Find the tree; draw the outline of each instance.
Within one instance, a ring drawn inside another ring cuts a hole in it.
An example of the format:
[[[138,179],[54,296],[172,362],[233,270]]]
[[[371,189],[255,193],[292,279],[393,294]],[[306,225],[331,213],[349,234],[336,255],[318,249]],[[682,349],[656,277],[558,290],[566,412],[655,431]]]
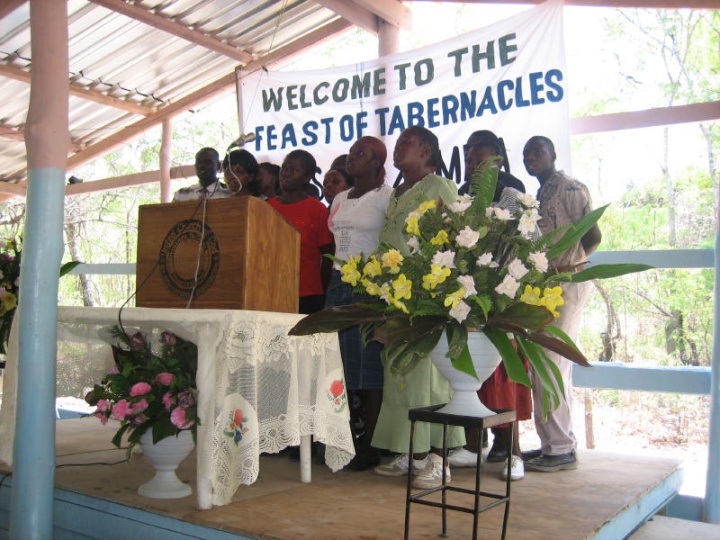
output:
[[[607,50],[617,64],[618,82],[615,96],[597,96],[584,107],[597,113],[637,109],[717,100],[720,86],[720,57],[707,51],[716,51],[720,42],[720,15],[717,11],[679,10],[614,10],[606,20]],[[683,172],[673,171],[671,163],[683,141],[674,135],[675,128],[664,128],[654,184],[636,184],[631,179],[619,207],[613,205],[600,226],[611,234],[604,234],[603,250],[676,248],[685,249],[710,247],[714,242],[714,221],[717,184],[716,156],[720,148],[720,129],[717,124],[707,123],[698,125],[705,148],[706,161],[697,161]],[[663,357],[665,349],[681,362],[694,365],[706,364],[709,358],[712,284],[711,271],[690,272],[679,270],[659,271],[639,278],[638,289],[633,290],[622,285],[604,295],[607,312],[611,322],[613,312],[618,311],[656,319],[656,324],[648,326],[637,321],[633,333],[643,345],[636,346],[648,355]],[[586,149],[592,141],[598,178],[596,190],[602,194],[609,178],[603,178],[603,164],[613,158],[607,151],[613,136],[589,137],[579,143]],[[642,151],[637,134],[633,141],[638,153]],[[652,342],[660,349],[655,354],[647,348]]]

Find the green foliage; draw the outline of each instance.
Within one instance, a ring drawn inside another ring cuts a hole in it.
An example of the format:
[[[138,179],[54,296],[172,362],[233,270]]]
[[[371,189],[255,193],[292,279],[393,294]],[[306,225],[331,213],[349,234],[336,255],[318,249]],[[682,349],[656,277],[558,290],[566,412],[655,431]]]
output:
[[[635,98],[644,100],[645,108],[703,101],[717,100],[717,90],[720,86],[720,56],[707,51],[717,51],[719,14],[716,10],[639,10],[614,10],[606,19],[606,28],[609,38],[605,46],[616,53],[620,63],[620,72],[642,74],[642,77],[627,78],[623,88]],[[636,54],[626,54],[629,41],[636,47]],[[652,79],[651,73],[657,73],[659,77]]]
[[[19,293],[19,280],[22,251],[17,239],[11,238],[0,242],[0,354],[5,354],[13,320],[17,309]]]
[[[16,314],[19,300],[19,286],[22,256],[22,247],[19,239],[13,239],[0,240],[0,354],[5,354],[10,335],[12,324]],[[62,265],[59,271],[59,277],[63,277],[79,265],[81,261],[71,261]]]
[[[712,337],[712,308],[713,270],[668,270],[643,273],[624,278],[614,279],[602,284],[608,291],[607,301],[592,295],[584,312],[585,321],[590,321],[581,332],[580,343],[590,358],[603,358],[607,353],[602,341],[603,333],[615,334],[615,359],[630,362],[648,362],[658,365],[709,365]],[[708,173],[689,167],[684,174],[677,176],[674,185],[676,246],[668,245],[669,224],[667,192],[661,181],[630,187],[619,204],[611,205],[599,225],[604,232],[601,250],[622,251],[642,249],[708,249],[714,246],[715,228],[715,190]],[[610,308],[617,313],[621,326],[607,329]]]

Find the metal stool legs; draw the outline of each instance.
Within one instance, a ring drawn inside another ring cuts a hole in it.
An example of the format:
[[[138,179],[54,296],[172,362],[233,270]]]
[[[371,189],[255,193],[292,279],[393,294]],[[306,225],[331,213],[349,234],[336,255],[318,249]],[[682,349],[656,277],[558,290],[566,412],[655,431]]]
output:
[[[477,418],[436,412],[442,405],[435,406],[414,409],[409,412],[409,418],[411,422],[409,450],[404,539],[409,540],[410,506],[414,503],[441,508],[442,512],[442,530],[440,536],[444,538],[447,534],[447,509],[473,514],[473,539],[477,539],[479,514],[501,504],[505,504],[501,538],[505,540],[509,515],[512,457],[510,451],[507,463],[507,476],[505,494],[482,492],[480,483],[482,474],[482,451],[478,452],[474,490],[455,486],[450,486],[447,482],[446,473],[448,460],[447,441],[447,425],[478,428],[478,448],[482,449],[482,434],[484,429],[507,423],[511,424],[517,419],[514,411],[502,412],[486,418]],[[441,485],[431,489],[426,489],[413,494],[412,487],[414,474],[413,457],[413,443],[415,431],[415,423],[418,421],[441,424],[443,428],[443,468]],[[452,491],[474,495],[474,503],[472,507],[466,507],[449,504],[447,498],[447,491]],[[441,492],[441,502],[430,501],[423,498],[439,491]],[[495,500],[481,506],[481,497],[487,497]],[[513,437],[511,428],[509,441],[512,449]]]

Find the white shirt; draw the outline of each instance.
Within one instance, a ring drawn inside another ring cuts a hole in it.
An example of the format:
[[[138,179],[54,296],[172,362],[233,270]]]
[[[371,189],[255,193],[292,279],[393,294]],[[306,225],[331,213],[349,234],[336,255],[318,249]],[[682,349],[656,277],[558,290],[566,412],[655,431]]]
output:
[[[335,242],[335,256],[342,260],[346,260],[354,256],[363,255],[367,256],[376,251],[379,244],[379,233],[384,221],[389,200],[392,189],[387,184],[363,194],[359,199],[348,199],[349,190],[342,192],[335,197],[332,204],[328,221],[328,225],[334,236]]]
[[[180,202],[194,200],[198,200],[202,198],[203,191],[207,191],[207,198],[225,198],[230,196],[231,194],[218,180],[205,188],[199,183],[188,187],[177,190],[174,195],[172,202]]]

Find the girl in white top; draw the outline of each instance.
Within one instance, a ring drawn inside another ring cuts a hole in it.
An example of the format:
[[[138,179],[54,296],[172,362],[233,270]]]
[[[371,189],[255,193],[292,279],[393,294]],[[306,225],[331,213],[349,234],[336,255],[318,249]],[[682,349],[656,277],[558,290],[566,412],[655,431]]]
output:
[[[336,244],[335,256],[343,260],[347,260],[351,257],[361,255],[366,256],[376,251],[379,243],[379,234],[388,204],[391,188],[384,184],[369,191],[358,197],[352,197],[354,187],[340,193],[336,196],[331,207],[328,225],[334,236]]]
[[[376,251],[379,244],[379,235],[385,216],[391,190],[384,182],[387,151],[381,140],[366,135],[353,144],[347,157],[346,170],[354,181],[353,187],[336,195],[331,207],[328,225],[334,236],[336,248],[335,256],[346,261],[351,257],[361,255],[367,256]],[[358,396],[364,411],[364,431],[361,438],[356,440],[356,456],[347,467],[356,470],[363,470],[376,466],[380,461],[380,453],[370,445],[382,401],[383,369],[380,354],[383,346],[373,340],[364,346],[358,326],[339,333],[341,351],[345,372],[346,385],[352,401],[353,395]],[[344,305],[369,300],[370,297],[353,292],[353,287],[341,281],[339,271],[335,270],[326,297],[326,307]],[[355,427],[356,419],[351,417],[351,425]]]

